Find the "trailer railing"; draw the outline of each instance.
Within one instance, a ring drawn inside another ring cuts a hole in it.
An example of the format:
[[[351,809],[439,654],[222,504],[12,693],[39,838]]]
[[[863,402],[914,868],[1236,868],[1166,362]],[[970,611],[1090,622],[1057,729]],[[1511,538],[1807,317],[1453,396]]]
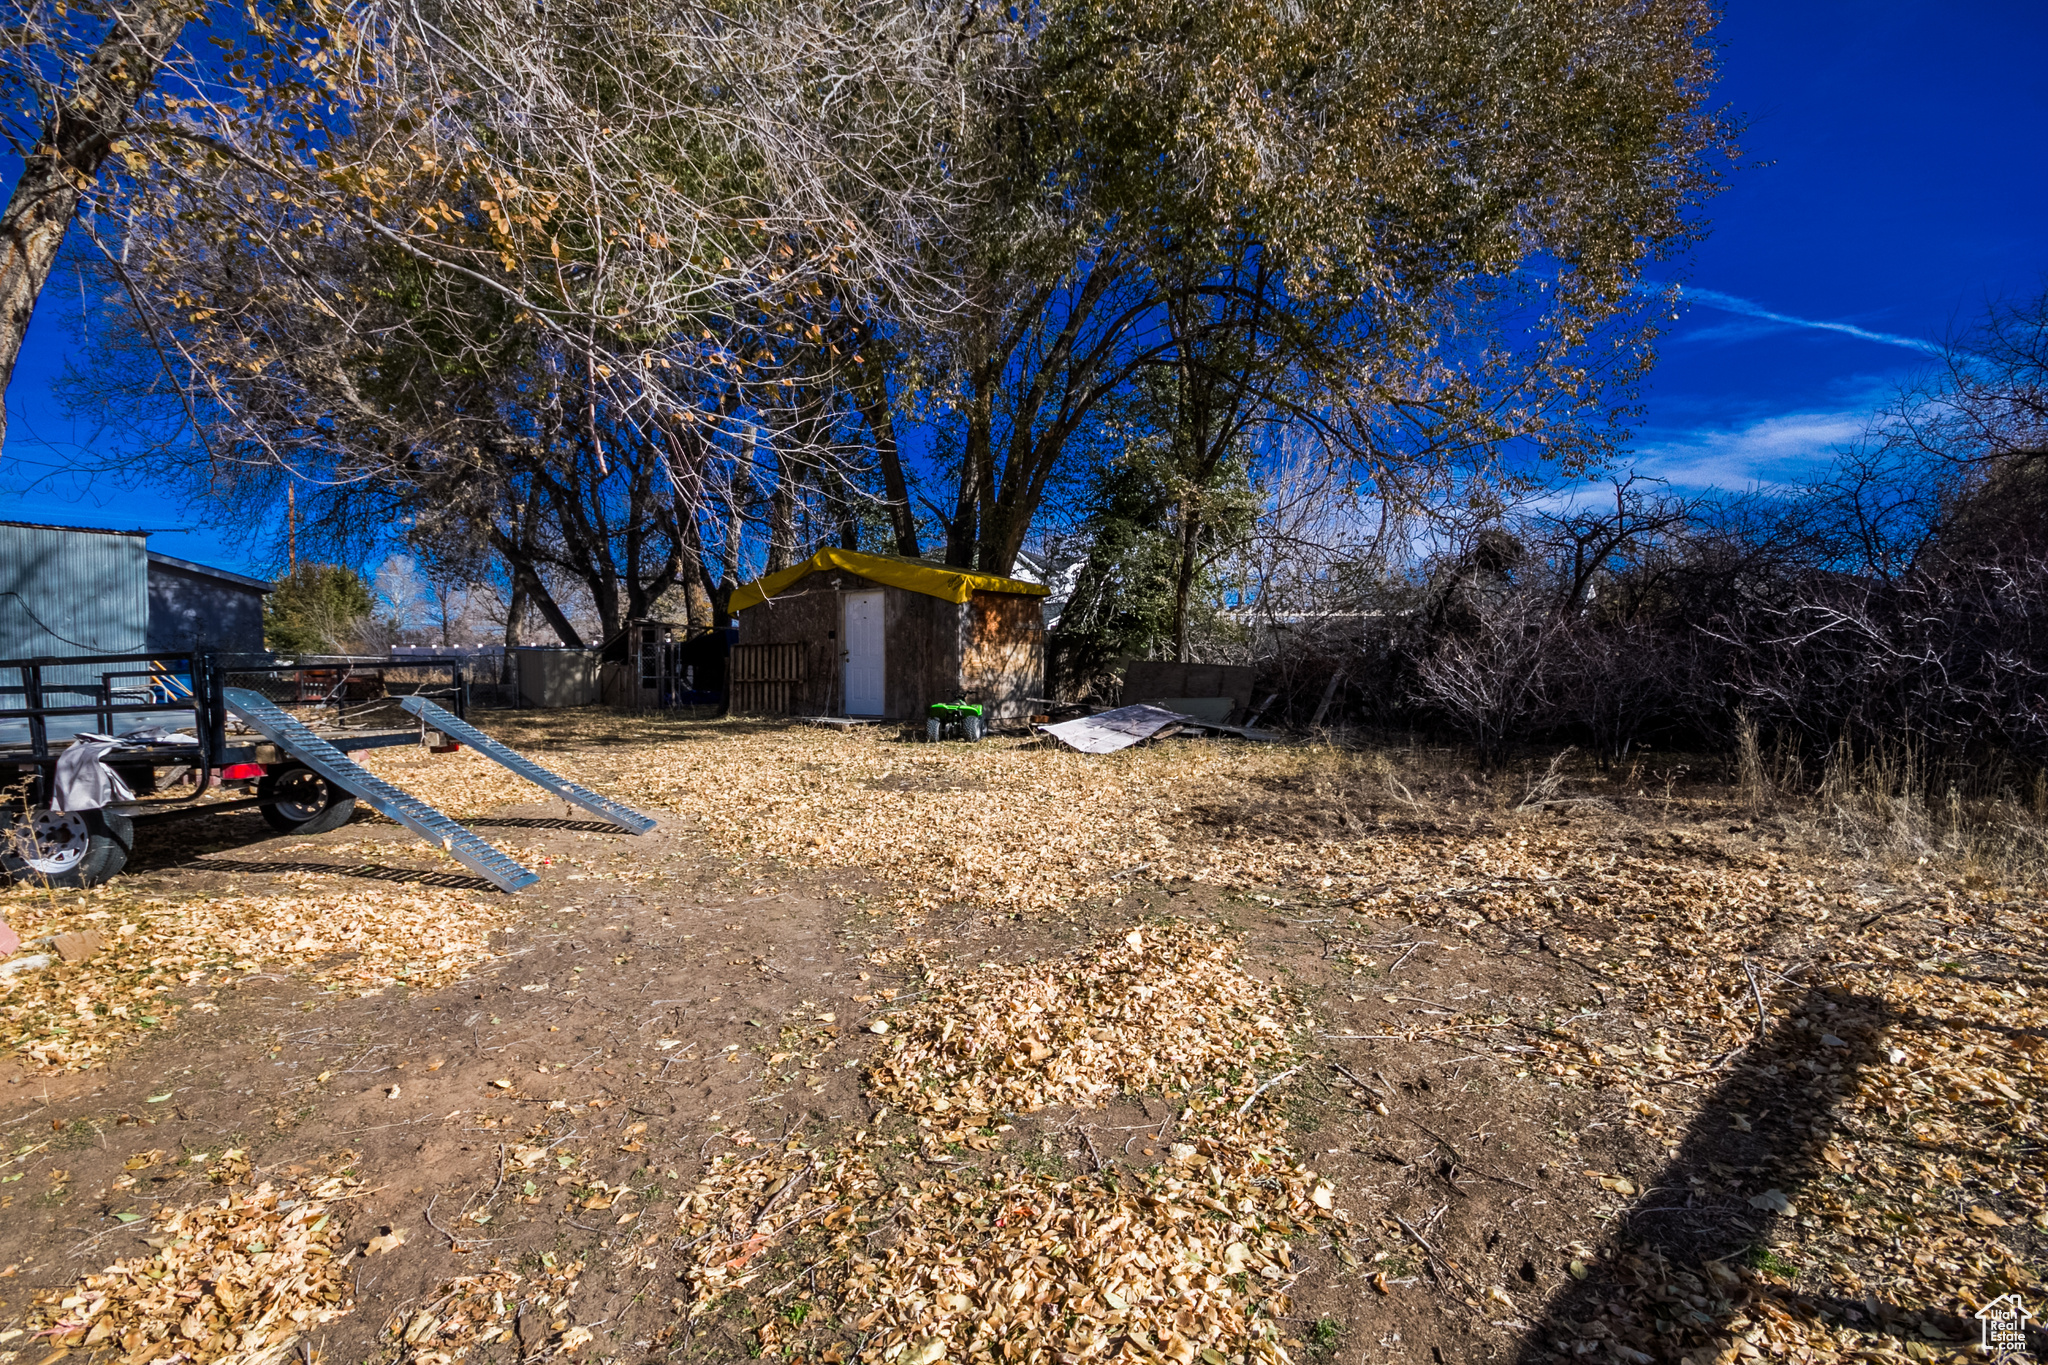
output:
[[[27,731],[28,757],[39,764],[52,758],[49,720],[85,716],[93,717],[101,733],[111,732],[115,714],[188,714],[201,741],[221,733],[220,679],[210,652],[181,653],[156,651],[148,653],[82,656],[44,656],[0,661],[0,678],[11,672],[18,676],[18,685],[10,687],[0,680],[0,699],[21,696],[20,706],[0,705],[0,724],[23,722]],[[183,662],[190,683],[182,684],[165,700],[157,700],[156,683],[170,671],[166,661]],[[133,677],[151,678],[152,687],[141,690],[141,701],[116,697],[115,680]],[[100,674],[95,682],[47,680],[47,673],[95,670]],[[52,705],[51,693],[79,695],[90,699],[79,705]],[[148,667],[128,670],[108,665],[141,664]],[[0,750],[12,747],[0,739]]]
[[[223,765],[230,742],[223,688],[233,686],[255,691],[291,710],[314,708],[330,713],[324,723],[335,729],[412,728],[419,723],[396,704],[402,696],[431,699],[459,718],[467,718],[470,700],[469,660],[460,655],[393,659],[356,656],[299,657],[287,659],[199,650],[32,657],[0,660],[0,762],[50,768],[60,747],[79,732],[78,728],[53,734],[52,723],[91,717],[94,733],[111,734],[125,721],[138,717],[179,718],[166,728],[190,727],[199,746],[177,745],[184,755],[214,768]],[[145,755],[124,751],[122,758],[136,760]]]

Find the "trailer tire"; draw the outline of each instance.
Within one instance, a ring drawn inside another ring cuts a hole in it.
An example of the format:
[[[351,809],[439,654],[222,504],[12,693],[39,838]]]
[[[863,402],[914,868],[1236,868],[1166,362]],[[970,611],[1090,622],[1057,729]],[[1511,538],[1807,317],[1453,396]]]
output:
[[[294,765],[265,775],[258,784],[258,799],[271,803],[260,807],[263,818],[273,829],[286,834],[310,835],[342,828],[353,815],[356,798],[307,767]]]
[[[101,810],[67,813],[41,808],[9,814],[0,833],[0,872],[12,880],[70,889],[96,886],[123,871],[134,843],[133,823],[126,816]]]

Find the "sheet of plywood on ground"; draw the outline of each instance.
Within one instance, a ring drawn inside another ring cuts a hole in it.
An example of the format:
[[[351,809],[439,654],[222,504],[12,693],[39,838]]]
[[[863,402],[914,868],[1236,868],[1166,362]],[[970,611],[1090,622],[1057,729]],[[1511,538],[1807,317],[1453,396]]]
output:
[[[1039,726],[1039,730],[1078,752],[1094,755],[1105,755],[1121,751],[1163,733],[1170,733],[1193,718],[1152,705],[1139,704],[1118,708],[1075,720]]]

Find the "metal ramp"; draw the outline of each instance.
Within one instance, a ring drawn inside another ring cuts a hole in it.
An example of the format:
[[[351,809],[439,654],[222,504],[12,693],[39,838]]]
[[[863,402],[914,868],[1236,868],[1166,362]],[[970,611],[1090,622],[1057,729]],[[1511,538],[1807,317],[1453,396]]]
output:
[[[449,816],[402,789],[374,775],[258,692],[228,687],[222,693],[226,708],[309,769],[447,852],[464,865],[508,893],[536,884],[538,876]]]
[[[449,738],[469,746],[527,780],[638,836],[653,830],[656,820],[593,792],[542,767],[514,751],[425,698],[410,696],[397,699],[400,706]]]

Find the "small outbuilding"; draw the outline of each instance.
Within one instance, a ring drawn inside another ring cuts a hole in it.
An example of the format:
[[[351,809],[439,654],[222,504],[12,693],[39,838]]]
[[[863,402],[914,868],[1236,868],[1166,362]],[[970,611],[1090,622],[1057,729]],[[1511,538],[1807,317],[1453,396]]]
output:
[[[206,648],[232,653],[263,652],[263,601],[273,584],[261,579],[147,550],[145,531],[121,531],[0,521],[0,658],[191,651]],[[97,674],[88,670],[77,677],[97,683]]]
[[[211,648],[225,652],[255,654],[264,651],[264,598],[275,587],[270,581],[177,558],[152,550],[147,552],[148,646],[150,650],[181,651]]]
[[[728,667],[731,704],[735,713],[811,715],[922,721],[928,704],[962,699],[980,704],[989,722],[1028,719],[1044,689],[1043,585],[911,559],[826,548],[806,561],[738,588],[729,602],[739,630]]]

